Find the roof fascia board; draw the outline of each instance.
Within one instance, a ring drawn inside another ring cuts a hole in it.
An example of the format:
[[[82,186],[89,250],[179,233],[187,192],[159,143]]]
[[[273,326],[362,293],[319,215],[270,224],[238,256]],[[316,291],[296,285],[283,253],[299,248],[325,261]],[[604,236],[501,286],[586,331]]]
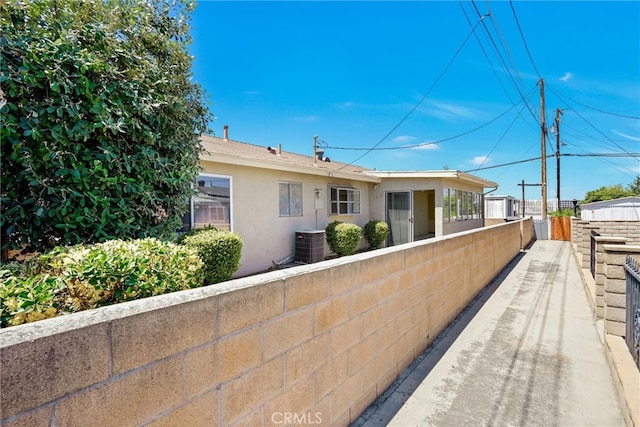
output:
[[[484,188],[493,187],[497,188],[498,184],[494,182],[468,174],[467,173],[455,170],[444,170],[440,171],[367,171],[366,174],[376,176],[382,178],[408,178],[412,179],[423,178],[428,178],[439,179],[437,178],[454,179],[459,180],[466,183],[470,183],[483,186]]]
[[[604,200],[593,202],[586,203],[581,205],[583,208],[593,206],[603,205],[622,202],[632,202],[632,205],[635,205],[635,203],[640,202],[640,197],[636,196],[628,196],[624,197],[615,199]]]
[[[239,157],[216,153],[215,155],[206,154],[200,156],[201,161],[222,163],[225,164],[265,169],[282,171],[305,174],[309,175],[330,177],[374,183],[380,183],[382,179],[364,173],[360,174],[354,173],[332,172],[330,170],[313,167],[306,167],[281,163],[266,162],[258,160]]]

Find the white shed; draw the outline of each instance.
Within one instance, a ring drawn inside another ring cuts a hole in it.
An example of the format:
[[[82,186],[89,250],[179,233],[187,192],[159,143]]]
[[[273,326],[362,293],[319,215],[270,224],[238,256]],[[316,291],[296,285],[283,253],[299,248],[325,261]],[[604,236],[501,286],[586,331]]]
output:
[[[640,195],[616,199],[582,204],[581,207],[581,219],[586,220],[629,220],[636,221],[640,220]]]
[[[519,201],[515,197],[504,195],[493,195],[491,196],[485,196],[484,200],[485,202],[485,218],[494,219],[507,219],[519,216]]]

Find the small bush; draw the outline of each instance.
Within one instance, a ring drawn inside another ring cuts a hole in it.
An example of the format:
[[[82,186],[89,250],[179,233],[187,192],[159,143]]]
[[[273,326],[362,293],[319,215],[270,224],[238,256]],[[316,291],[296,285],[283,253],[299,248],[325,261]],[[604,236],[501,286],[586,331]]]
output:
[[[204,264],[204,279],[206,284],[213,284],[229,280],[238,269],[241,255],[242,241],[238,235],[232,232],[213,229],[209,229],[186,236],[183,240],[183,244],[196,250]]]
[[[389,233],[389,227],[387,223],[380,220],[373,219],[366,223],[364,227],[363,232],[364,237],[368,244],[371,249],[376,249],[380,247],[382,243],[386,240]]]
[[[571,217],[575,214],[574,213],[573,209],[569,208],[565,208],[563,209],[554,211],[550,213],[549,212],[549,216],[554,217]]]
[[[326,238],[329,248],[339,256],[344,256],[353,254],[357,248],[362,235],[362,228],[355,224],[349,223],[345,223],[338,221],[333,221],[332,223],[328,224],[325,230]]]
[[[129,241],[115,240],[89,246],[60,247],[22,264],[5,265],[0,272],[0,316],[1,326],[10,326],[111,304],[202,286],[204,277],[203,264],[194,249],[150,238]]]
[[[203,232],[212,231],[217,231],[219,230],[213,226],[209,225],[201,228],[195,228],[185,232],[180,232],[172,241],[178,244],[184,244],[185,239],[189,237]]]

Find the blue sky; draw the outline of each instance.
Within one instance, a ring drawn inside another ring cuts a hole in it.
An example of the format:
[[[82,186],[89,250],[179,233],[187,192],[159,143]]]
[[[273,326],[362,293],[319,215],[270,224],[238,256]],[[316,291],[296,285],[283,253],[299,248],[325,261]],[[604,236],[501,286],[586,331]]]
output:
[[[556,153],[556,134],[552,132],[557,109],[563,110],[560,126],[561,153],[574,155],[561,157],[561,199],[582,199],[587,191],[606,185],[629,185],[640,171],[640,35],[640,2],[553,1],[479,1],[339,2],[201,1],[192,17],[193,78],[205,88],[215,119],[210,126],[215,135],[222,136],[224,124],[229,126],[229,138],[266,147],[282,143],[283,150],[312,155],[314,134],[325,147],[325,157],[378,170],[462,170],[499,183],[496,194],[521,195],[520,182],[541,183],[541,161],[525,161],[541,155],[541,103],[539,79],[544,79],[545,120],[549,131],[546,144],[547,156]],[[556,158],[547,159],[548,198],[556,198]],[[526,198],[540,198],[540,187],[526,187]]]

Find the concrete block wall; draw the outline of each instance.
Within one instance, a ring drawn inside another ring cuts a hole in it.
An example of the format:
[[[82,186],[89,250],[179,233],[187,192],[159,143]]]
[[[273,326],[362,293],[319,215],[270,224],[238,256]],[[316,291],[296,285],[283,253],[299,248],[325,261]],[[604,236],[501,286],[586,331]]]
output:
[[[604,291],[607,280],[605,271],[606,255],[604,248],[605,245],[618,244],[626,244],[626,238],[621,237],[599,236],[595,236],[596,254],[595,275],[594,279],[595,285],[595,306],[594,311],[597,319],[603,319],[605,302],[604,301]]]
[[[189,425],[260,426],[295,424],[349,425],[391,383],[532,238],[532,221],[528,219],[231,281],[212,286],[145,299],[0,330],[0,424],[7,427],[118,425],[179,426]]]
[[[572,220],[572,242],[579,248],[588,248],[582,244],[586,237],[589,237],[591,229],[595,229],[599,234],[614,237],[625,237],[630,245],[640,244],[640,221],[612,221],[596,220],[588,221],[579,219],[574,217]],[[588,232],[585,233],[585,228],[588,228]]]
[[[572,243],[581,261],[581,268],[590,269],[590,236],[591,230],[594,230],[602,236],[615,237],[624,237],[627,244],[636,245],[640,244],[640,221],[606,221],[602,220],[592,221],[584,221],[577,218],[572,218]]]
[[[579,262],[580,268],[589,268],[589,260],[584,257],[590,253],[590,229],[585,228],[589,225],[589,221],[582,221],[578,218],[572,217],[572,243],[576,251]]]
[[[624,245],[604,244],[604,273],[605,277],[604,290],[604,303],[603,314],[605,331],[609,334],[624,337],[626,334],[626,272],[624,267],[627,255],[640,256],[640,245],[633,246],[624,244]]]
[[[640,221],[589,221],[590,225],[600,228],[598,231],[601,235],[605,235],[613,237],[623,237],[627,240],[627,244],[634,245],[640,245]]]

